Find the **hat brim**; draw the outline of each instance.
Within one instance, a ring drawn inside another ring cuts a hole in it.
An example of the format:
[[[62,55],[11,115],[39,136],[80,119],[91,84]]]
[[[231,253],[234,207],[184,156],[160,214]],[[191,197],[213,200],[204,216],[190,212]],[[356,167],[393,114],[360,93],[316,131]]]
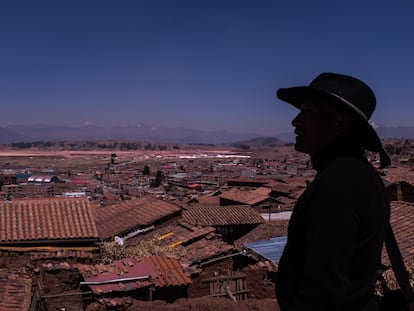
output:
[[[288,103],[300,110],[302,102],[306,99],[323,99],[340,105],[343,107],[348,107],[350,112],[357,118],[355,118],[361,130],[361,135],[362,141],[366,150],[377,152],[382,149],[382,144],[380,139],[374,128],[371,125],[364,115],[349,102],[341,97],[331,93],[307,86],[297,86],[299,87],[284,88],[278,89],[276,94],[279,99]]]

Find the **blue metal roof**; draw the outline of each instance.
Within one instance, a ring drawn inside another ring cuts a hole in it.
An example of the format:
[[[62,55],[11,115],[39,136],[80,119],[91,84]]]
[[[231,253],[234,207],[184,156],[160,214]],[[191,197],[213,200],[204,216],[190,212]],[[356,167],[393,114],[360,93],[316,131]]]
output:
[[[287,236],[282,236],[284,237],[279,237],[271,238],[267,240],[263,240],[249,243],[244,243],[245,247],[251,250],[268,260],[274,262],[278,262],[282,254],[287,241]]]

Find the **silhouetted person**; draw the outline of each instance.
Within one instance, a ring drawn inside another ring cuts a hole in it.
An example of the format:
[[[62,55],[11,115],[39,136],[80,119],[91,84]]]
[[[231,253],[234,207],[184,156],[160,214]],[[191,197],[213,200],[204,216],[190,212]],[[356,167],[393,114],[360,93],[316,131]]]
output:
[[[279,89],[276,94],[278,98],[295,106],[301,111],[292,121],[296,136],[295,150],[310,155],[312,166],[317,172],[315,178],[298,200],[293,210],[288,229],[288,240],[279,264],[276,282],[276,294],[281,311],[326,311],[369,311],[378,310],[374,296],[376,272],[380,268],[382,247],[389,219],[390,207],[383,183],[377,172],[365,157],[366,150],[380,153],[381,168],[390,166],[390,159],[384,150],[377,134],[369,122],[376,105],[375,95],[365,83],[352,77],[333,73],[323,73],[314,79],[309,86],[303,86]]]

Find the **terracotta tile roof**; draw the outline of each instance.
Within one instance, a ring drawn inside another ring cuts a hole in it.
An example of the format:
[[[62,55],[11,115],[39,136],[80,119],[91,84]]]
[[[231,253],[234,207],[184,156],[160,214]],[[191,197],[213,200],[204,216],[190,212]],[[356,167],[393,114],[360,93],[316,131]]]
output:
[[[289,197],[297,199],[301,196],[306,189],[307,188],[298,188],[294,190],[290,193]]]
[[[158,272],[146,262],[131,258],[127,258],[122,260],[116,260],[110,264],[86,265],[78,265],[78,268],[83,277],[85,282],[102,282],[102,284],[88,285],[95,294],[100,294],[112,292],[128,291],[150,286],[153,282],[151,280],[158,277]],[[124,279],[138,278],[140,277],[149,277],[151,278],[128,280],[130,281],[124,281],[114,282],[115,280]],[[113,281],[110,283],[104,283],[104,282]]]
[[[258,193],[253,190],[242,190],[235,188],[233,188],[228,191],[223,192],[219,197],[222,199],[224,199],[236,202],[241,204],[245,204],[252,205],[258,204],[268,199],[269,199],[269,195],[264,195],[259,192],[260,193]]]
[[[273,193],[285,194],[289,194],[290,192],[298,187],[297,185],[285,183],[286,182],[280,182],[274,181],[268,186],[270,186]]]
[[[0,310],[3,311],[25,311],[29,310],[30,305],[31,301],[31,293],[32,281],[30,277],[14,274],[10,274],[9,271],[4,270],[0,272],[0,299],[1,303]]]
[[[220,199],[218,196],[205,195],[201,195],[193,199],[194,203],[192,201],[191,204],[201,204],[208,205],[206,204],[215,205],[219,205]]]
[[[150,225],[159,220],[172,215],[177,214],[181,211],[180,207],[174,204],[156,198],[150,195],[147,196],[130,200],[111,206],[97,208],[95,212],[96,224],[100,239],[107,239],[113,236],[144,226]]]
[[[306,188],[308,183],[313,180],[313,177],[306,177],[300,176],[302,177],[290,177],[282,178],[281,177],[280,182],[288,184],[290,187],[299,188]]]
[[[257,188],[251,191],[254,193],[259,194],[265,196],[269,196],[272,190],[273,189],[271,189],[267,187],[261,187]]]
[[[180,259],[183,264],[192,265],[199,263],[205,262],[212,258],[216,258],[229,253],[234,250],[234,246],[221,240],[217,238],[207,239],[197,241],[185,247],[187,257]]]
[[[155,287],[182,286],[188,285],[193,281],[185,274],[181,265],[176,259],[169,258],[161,256],[151,256],[143,258],[128,258],[114,261],[110,264],[104,265],[78,265],[79,270],[86,282],[103,282],[112,281],[111,283],[103,284],[89,285],[92,291],[97,294],[113,292],[122,292],[150,286],[154,282]],[[112,282],[115,280],[142,277],[150,276],[150,279],[134,280],[127,280],[116,282]]]
[[[89,205],[89,201],[85,198],[74,199],[64,198],[50,198],[52,199],[29,200],[18,200],[10,202],[0,202],[0,244],[5,244],[19,242],[57,240],[86,239],[96,239],[98,236],[93,216]]]
[[[155,286],[158,287],[177,286],[188,285],[192,283],[191,279],[185,274],[181,265],[179,261],[175,259],[161,256],[151,256],[149,257],[142,258],[142,260],[148,262],[160,275],[155,281]]]
[[[403,258],[405,262],[409,262],[414,260],[414,204],[402,201],[391,201],[391,224],[398,243]],[[385,264],[388,264],[389,262],[385,249],[383,251],[383,260]]]
[[[385,179],[391,183],[397,183],[395,182],[405,181],[409,183],[414,184],[414,170],[410,169],[407,169],[407,167],[401,166],[395,166],[397,167],[392,167],[388,169],[387,170],[387,174],[385,178]]]
[[[282,196],[278,197],[274,200],[277,201],[279,203],[292,206],[297,202],[297,199],[292,198],[288,197],[287,197]]]
[[[183,218],[186,222],[199,225],[206,226],[231,225],[246,224],[256,224],[263,223],[264,220],[259,213],[252,208],[246,205],[232,205],[228,206],[196,206],[187,210],[183,212]]]

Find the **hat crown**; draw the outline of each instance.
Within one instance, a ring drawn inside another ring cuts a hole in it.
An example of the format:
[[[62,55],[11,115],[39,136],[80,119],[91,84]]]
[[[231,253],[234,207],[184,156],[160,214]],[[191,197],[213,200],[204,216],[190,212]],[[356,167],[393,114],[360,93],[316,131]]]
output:
[[[344,100],[350,104],[352,108],[362,113],[366,119],[370,119],[376,107],[376,97],[370,87],[360,80],[353,77],[334,73],[323,73],[318,76],[310,83],[309,87],[327,93]]]

